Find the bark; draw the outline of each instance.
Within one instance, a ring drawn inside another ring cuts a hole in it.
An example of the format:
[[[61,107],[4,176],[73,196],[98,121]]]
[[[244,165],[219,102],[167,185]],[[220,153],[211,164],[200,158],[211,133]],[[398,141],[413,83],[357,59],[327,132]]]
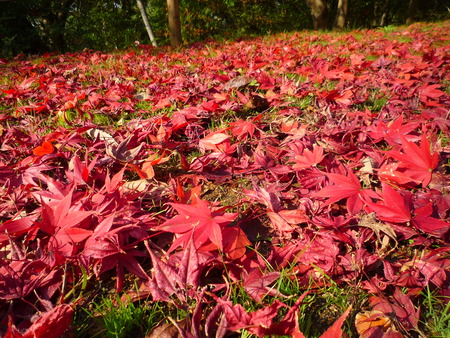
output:
[[[348,0],[339,0],[335,22],[333,28],[333,30],[338,31],[342,31],[344,28],[347,21],[348,5]]]
[[[328,11],[328,7],[325,1],[323,0],[306,0],[308,6],[310,7],[313,19],[314,29],[317,30],[326,30],[327,28]]]
[[[387,11],[384,11],[380,19],[379,26],[382,27],[386,26],[387,24],[386,25],[387,17]]]
[[[145,8],[142,2],[142,0],[135,0],[137,1],[137,5],[140,11],[145,27],[149,36],[151,42],[154,47],[157,47],[157,43],[150,24],[148,18]]]
[[[374,2],[373,17],[371,24],[372,27],[382,27],[387,25],[388,14],[389,8],[390,10],[389,1],[391,0],[378,0]]]
[[[169,25],[170,37],[171,45],[174,47],[178,46],[182,44],[181,27],[180,13],[179,6],[179,0],[167,0],[168,12]]]

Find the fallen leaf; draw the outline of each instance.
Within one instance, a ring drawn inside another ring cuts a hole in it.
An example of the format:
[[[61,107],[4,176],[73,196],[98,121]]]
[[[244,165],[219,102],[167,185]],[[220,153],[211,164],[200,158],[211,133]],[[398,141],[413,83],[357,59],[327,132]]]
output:
[[[33,154],[37,156],[41,156],[46,154],[50,154],[53,153],[54,149],[54,147],[51,142],[45,141],[44,141],[41,146],[39,146],[33,149]]]
[[[252,82],[253,79],[247,76],[239,76],[230,80],[225,84],[224,89],[227,90],[234,88],[240,88],[245,86]]]
[[[179,332],[176,326],[175,326],[171,323],[163,322],[153,329],[150,333],[145,336],[145,338],[181,338],[182,336]]]

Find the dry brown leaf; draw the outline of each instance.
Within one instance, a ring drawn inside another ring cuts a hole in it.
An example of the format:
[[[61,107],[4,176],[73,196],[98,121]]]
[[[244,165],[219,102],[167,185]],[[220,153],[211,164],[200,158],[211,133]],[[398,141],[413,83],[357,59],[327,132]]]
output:
[[[252,94],[250,100],[246,103],[244,108],[246,109],[250,109],[254,110],[258,112],[261,112],[269,108],[270,106],[269,102],[267,100],[264,96],[255,94]]]
[[[150,185],[150,181],[146,179],[140,179],[138,180],[125,182],[122,186],[123,189],[128,192],[142,192],[146,190],[149,186]]]
[[[182,337],[178,330],[176,326],[171,323],[162,323],[159,325],[153,330],[148,334],[144,337],[147,338],[175,338]]]
[[[152,96],[148,93],[144,91],[145,92],[140,92],[134,95],[134,98],[141,101],[149,100],[151,97]]]
[[[363,215],[358,225],[364,227],[369,228],[374,231],[377,237],[378,241],[377,243],[382,246],[377,250],[380,255],[385,256],[395,249],[398,244],[397,240],[397,236],[394,230],[389,224],[378,222],[376,218],[374,213],[367,215]],[[393,240],[395,244],[389,251],[388,249],[389,243],[389,239]],[[381,233],[386,234],[382,238]]]
[[[374,161],[373,159],[369,157],[365,157],[361,162],[363,163],[363,167],[359,170],[360,172],[369,173],[373,173],[373,167]]]
[[[119,145],[111,135],[99,129],[94,128],[87,131],[87,134],[93,138],[93,139],[97,139],[104,141],[106,145],[111,147],[113,146],[117,147]]]
[[[130,141],[132,136],[130,136],[115,147],[109,146],[106,147],[106,153],[117,160],[123,162],[129,162],[133,160],[138,154],[143,145],[142,143],[138,146],[134,148],[130,149],[128,149],[128,145]]]
[[[230,80],[225,84],[224,89],[227,90],[234,88],[240,88],[245,86],[249,84],[253,79],[247,76],[239,76]]]

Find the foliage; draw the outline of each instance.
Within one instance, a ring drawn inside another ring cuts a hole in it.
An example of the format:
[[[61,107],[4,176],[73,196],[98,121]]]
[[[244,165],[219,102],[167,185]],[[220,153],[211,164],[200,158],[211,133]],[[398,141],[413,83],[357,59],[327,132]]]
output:
[[[68,328],[75,311],[102,282],[112,281],[114,292],[126,291],[133,303],[145,299],[168,310],[164,329],[195,337],[218,335],[245,330],[258,336],[271,335],[342,337],[344,331],[365,337],[419,334],[444,326],[447,320],[432,321],[432,312],[421,311],[424,304],[433,304],[446,313],[449,281],[449,147],[443,136],[449,134],[448,45],[445,35],[450,22],[431,25],[417,24],[404,28],[365,30],[343,34],[298,32],[224,43],[212,42],[173,51],[144,46],[113,53],[87,51],[2,62],[0,70],[0,268],[0,333],[7,336],[59,335]],[[304,313],[310,304],[321,315],[330,315],[324,326],[316,328],[301,321],[316,321]],[[130,305],[117,316],[110,312],[111,325],[141,313]],[[325,312],[320,299],[331,305],[333,312]],[[135,279],[138,286],[130,287],[128,281]],[[168,312],[184,315],[173,319]]]
[[[268,33],[297,30],[303,29],[308,27],[311,21],[307,6],[303,2],[259,0],[245,1],[216,1],[204,0],[202,1],[186,1],[182,17],[184,21],[185,36],[190,40],[197,40],[214,37],[233,38],[251,35],[259,35]]]
[[[57,51],[78,51],[88,49],[108,51],[132,46],[136,41],[148,45],[148,38],[137,7],[134,0],[107,1],[79,0],[16,0],[14,1],[0,1],[0,57],[10,58],[21,52],[32,54]],[[226,0],[217,1],[207,0],[181,0],[181,17],[184,42],[188,44],[209,39],[233,39],[271,33],[293,31],[312,28],[312,20],[310,11],[304,0],[248,0],[244,1]],[[398,0],[353,0],[348,13],[348,27],[370,27],[404,23],[407,17],[408,1]],[[166,1],[154,0],[147,0],[147,10],[153,30],[160,45],[169,44]],[[443,2],[436,0],[426,2],[418,0],[419,10],[415,19],[424,21],[448,18],[448,11]],[[329,8],[328,27],[332,28],[338,0],[327,1]]]
[[[85,48],[97,50],[111,50],[125,48],[132,45],[137,41],[143,41],[146,37],[146,33],[142,23],[141,17],[133,0],[123,0],[121,1],[80,1],[73,9],[71,15],[68,19],[65,28],[65,38],[71,50],[81,50]]]
[[[407,18],[409,1],[400,1],[396,0],[392,1],[372,0],[365,0],[363,1],[352,1],[350,6],[348,15],[349,19],[349,26],[354,28],[383,26],[404,24]],[[440,20],[448,18],[448,12],[443,2],[438,0],[426,1],[417,0],[419,7],[415,19],[418,21],[425,21]]]
[[[39,36],[37,31],[26,18],[26,9],[24,3],[14,2],[10,2],[0,2],[0,39],[1,43],[0,48],[0,57],[4,57],[11,58],[22,52],[30,52],[43,51],[45,47]]]

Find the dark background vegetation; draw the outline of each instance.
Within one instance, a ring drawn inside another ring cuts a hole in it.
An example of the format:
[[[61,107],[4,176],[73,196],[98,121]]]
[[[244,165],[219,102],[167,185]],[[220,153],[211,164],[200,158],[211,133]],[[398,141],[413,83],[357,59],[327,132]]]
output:
[[[48,52],[69,52],[89,49],[109,51],[133,46],[137,40],[142,44],[150,43],[135,0],[106,0],[102,1],[84,0],[0,0],[0,58],[11,58],[20,53],[37,54]],[[308,29],[313,27],[311,12],[305,0],[180,0],[180,9],[183,39],[184,43],[223,38],[227,39],[262,34]],[[445,0],[349,0],[346,29],[373,27],[417,21],[429,21],[447,19],[450,13]],[[145,4],[151,25],[159,45],[169,44],[167,20],[166,0],[147,0]],[[333,26],[338,0],[327,0],[329,28]],[[414,2],[416,9],[412,16],[408,11],[410,2]]]

